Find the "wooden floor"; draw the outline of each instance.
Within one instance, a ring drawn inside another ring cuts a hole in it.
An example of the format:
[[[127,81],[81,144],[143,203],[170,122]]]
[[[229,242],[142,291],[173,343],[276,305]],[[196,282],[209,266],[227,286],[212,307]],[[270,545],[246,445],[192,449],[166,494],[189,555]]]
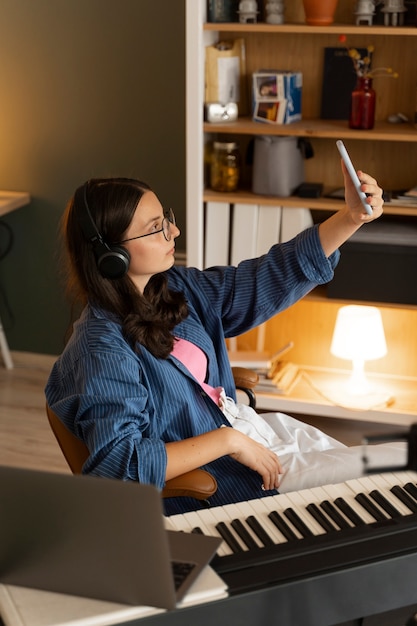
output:
[[[69,473],[69,469],[65,461],[49,426],[45,411],[45,403],[44,388],[53,363],[56,357],[14,352],[12,356],[14,363],[14,368],[10,370],[5,369],[0,363],[0,464],[4,465]]]

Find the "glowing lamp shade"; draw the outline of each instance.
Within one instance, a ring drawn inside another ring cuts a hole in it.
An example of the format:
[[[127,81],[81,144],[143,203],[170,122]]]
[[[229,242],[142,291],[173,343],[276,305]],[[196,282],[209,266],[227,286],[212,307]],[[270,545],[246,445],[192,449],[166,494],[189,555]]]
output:
[[[376,307],[355,305],[350,305],[339,308],[337,316],[330,350],[333,355],[342,359],[351,360],[353,365],[352,372],[348,385],[349,394],[360,395],[369,393],[371,389],[364,372],[364,365],[365,361],[381,358],[386,355],[387,350],[384,331],[380,312]]]

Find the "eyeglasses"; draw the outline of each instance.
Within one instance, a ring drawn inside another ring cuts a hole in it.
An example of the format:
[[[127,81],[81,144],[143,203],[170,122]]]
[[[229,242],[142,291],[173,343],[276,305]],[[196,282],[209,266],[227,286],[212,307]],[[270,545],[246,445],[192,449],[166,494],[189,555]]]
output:
[[[172,237],[171,230],[171,225],[176,226],[175,216],[173,211],[170,207],[166,212],[166,213],[162,221],[162,228],[153,232],[123,240],[117,243],[121,244],[137,239],[146,237],[157,234],[162,232],[166,241],[170,241]]]

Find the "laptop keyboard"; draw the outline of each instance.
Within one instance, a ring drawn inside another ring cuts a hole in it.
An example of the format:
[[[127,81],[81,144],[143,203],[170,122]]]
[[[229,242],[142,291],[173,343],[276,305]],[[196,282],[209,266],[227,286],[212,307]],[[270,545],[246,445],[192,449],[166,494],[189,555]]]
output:
[[[172,561],[171,563],[173,571],[175,589],[178,590],[186,579],[192,570],[194,569],[195,565],[194,563]]]

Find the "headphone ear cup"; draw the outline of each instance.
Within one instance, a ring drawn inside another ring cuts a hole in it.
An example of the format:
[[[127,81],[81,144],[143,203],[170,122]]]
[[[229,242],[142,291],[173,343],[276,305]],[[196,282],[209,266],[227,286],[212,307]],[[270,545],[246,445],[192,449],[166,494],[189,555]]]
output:
[[[96,254],[97,266],[102,276],[109,279],[117,279],[122,277],[128,272],[130,261],[130,254],[126,249],[120,246],[110,246],[106,245],[104,249],[102,247],[98,254]]]

